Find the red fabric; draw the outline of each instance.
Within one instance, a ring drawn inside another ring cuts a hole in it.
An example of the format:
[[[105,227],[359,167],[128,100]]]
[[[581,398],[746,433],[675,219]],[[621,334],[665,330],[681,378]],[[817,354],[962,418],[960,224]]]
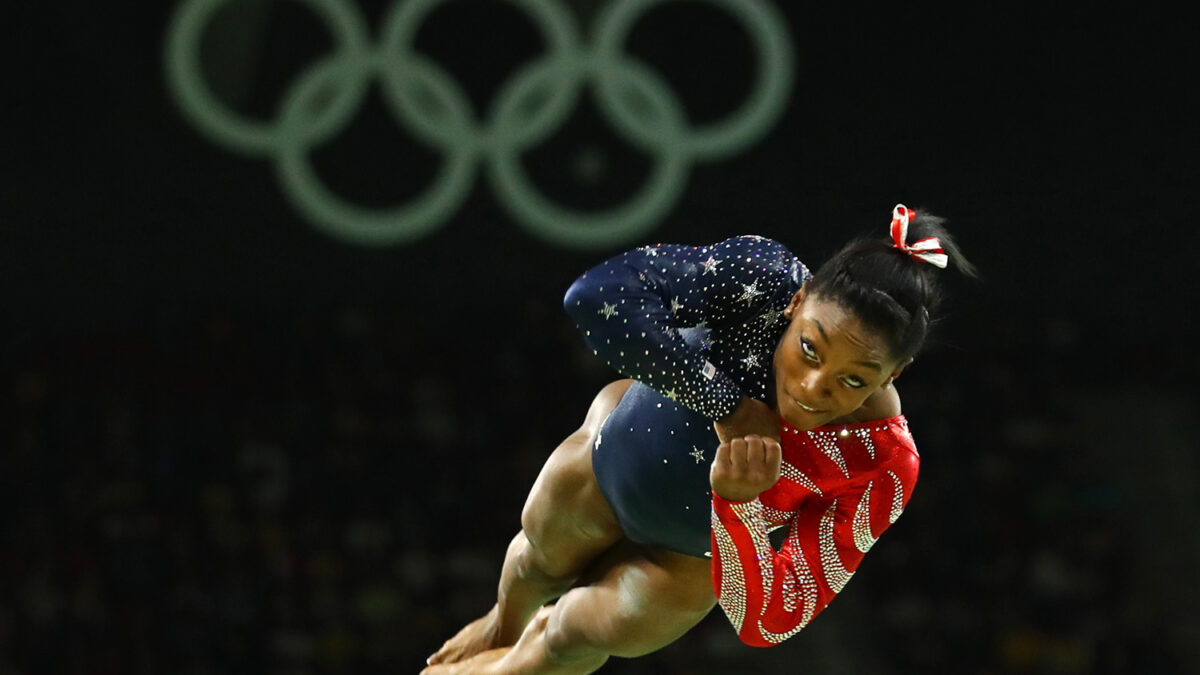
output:
[[[918,476],[919,457],[903,415],[888,420],[799,431],[783,424],[782,448],[783,472],[778,484],[749,502],[731,502],[713,494],[713,584],[720,603],[744,643],[757,646],[772,646],[795,634],[823,610],[847,582],[876,538],[897,518],[911,496]],[[769,530],[784,524],[790,530],[781,550],[776,551],[767,537]]]
[[[934,265],[943,269],[947,267],[948,256],[936,237],[927,237],[912,244],[907,244],[908,228],[911,217],[916,216],[915,212],[901,204],[897,204],[894,208],[892,221],[890,229],[894,247],[904,252],[916,260]]]

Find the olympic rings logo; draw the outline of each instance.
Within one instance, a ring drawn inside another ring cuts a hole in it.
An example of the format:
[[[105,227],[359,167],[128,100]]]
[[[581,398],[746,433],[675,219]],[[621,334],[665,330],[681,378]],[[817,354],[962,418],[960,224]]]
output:
[[[467,95],[445,70],[412,48],[416,32],[424,20],[443,0],[397,0],[386,13],[377,46],[370,43],[368,25],[351,0],[298,0],[322,19],[332,33],[335,49],[298,75],[287,88],[274,119],[264,123],[240,115],[218,100],[201,77],[200,40],[213,15],[234,0],[183,0],[168,26],[165,57],[168,86],[183,114],[206,138],[235,152],[272,158],[284,192],[311,224],[340,239],[361,245],[378,246],[411,242],[442,226],[466,200],[481,164],[499,201],[518,223],[544,239],[572,248],[601,248],[636,240],[655,226],[681,195],[692,163],[729,157],[761,137],[785,109],[792,78],[792,47],[782,19],[766,0],[703,0],[724,9],[746,29],[757,52],[757,74],[749,94],[729,116],[706,125],[689,125],[682,103],[657,72],[623,53],[624,41],[643,12],[667,0],[612,0],[596,15],[594,33],[585,41],[568,9],[558,0],[509,0],[534,22],[548,46],[543,57],[520,68],[500,87],[483,122],[476,119]],[[440,150],[444,161],[427,190],[405,204],[390,208],[368,208],[343,200],[320,181],[308,158],[311,149],[336,136],[355,115],[372,81],[377,81],[389,112],[418,140]],[[612,128],[635,147],[653,156],[653,166],[645,183],[626,202],[600,211],[572,211],[547,198],[530,180],[520,162],[521,153],[552,135],[565,123],[587,83]]]

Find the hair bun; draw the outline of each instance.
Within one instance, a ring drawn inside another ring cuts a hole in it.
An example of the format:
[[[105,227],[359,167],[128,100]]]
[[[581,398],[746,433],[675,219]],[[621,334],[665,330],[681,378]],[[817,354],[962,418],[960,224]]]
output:
[[[936,316],[942,296],[937,270],[951,265],[968,276],[975,276],[975,269],[962,254],[944,225],[944,219],[923,210],[913,210],[899,203],[894,209],[889,237],[860,237],[851,241],[821,266],[809,283],[809,293],[837,301],[856,314],[866,327],[877,332],[887,340],[895,357],[906,358],[917,353],[924,343]]]

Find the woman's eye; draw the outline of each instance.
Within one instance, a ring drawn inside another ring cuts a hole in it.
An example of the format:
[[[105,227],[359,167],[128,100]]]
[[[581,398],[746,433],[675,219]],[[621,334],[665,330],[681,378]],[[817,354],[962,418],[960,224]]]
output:
[[[817,356],[815,349],[811,343],[806,339],[802,338],[800,341],[802,351],[808,358],[816,360]]]
[[[867,385],[866,384],[865,381],[857,377],[850,376],[843,378],[843,382],[848,386],[852,388],[861,388]]]

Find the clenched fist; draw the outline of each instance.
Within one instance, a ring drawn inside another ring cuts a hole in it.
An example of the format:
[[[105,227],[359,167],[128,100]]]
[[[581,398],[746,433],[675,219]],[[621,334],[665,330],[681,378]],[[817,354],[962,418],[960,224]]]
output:
[[[749,501],[770,488],[779,480],[781,468],[781,450],[779,442],[772,438],[755,435],[751,435],[722,442],[717,450],[716,457],[710,469],[710,483],[715,493],[728,500],[735,501]]]
[[[761,401],[747,397],[743,397],[732,413],[713,424],[720,442],[724,443],[738,437],[757,435],[779,439],[781,435],[781,422],[778,414]]]

